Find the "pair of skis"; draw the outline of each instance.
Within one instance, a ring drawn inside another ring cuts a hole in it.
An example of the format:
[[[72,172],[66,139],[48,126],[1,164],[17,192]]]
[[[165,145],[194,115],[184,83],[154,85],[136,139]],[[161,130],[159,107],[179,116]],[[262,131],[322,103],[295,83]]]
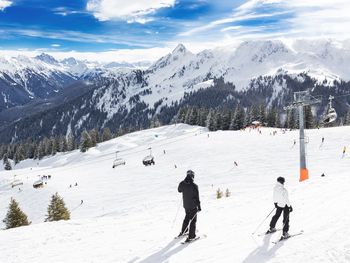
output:
[[[303,230],[299,230],[301,231],[292,234],[287,237],[280,236],[282,237],[280,239],[276,241],[272,241],[272,243],[276,244],[280,242],[291,238],[299,235],[303,234],[304,231]],[[267,232],[259,234],[257,235],[259,236],[263,236],[275,233],[276,232],[281,230],[283,229],[276,229],[276,231],[271,232]]]
[[[207,237],[207,235],[203,234],[201,235],[197,235],[194,239],[182,241],[181,244],[189,244],[194,242],[200,239],[203,239]],[[179,236],[175,237],[175,239],[179,239],[184,237],[188,237],[188,234],[186,234]]]

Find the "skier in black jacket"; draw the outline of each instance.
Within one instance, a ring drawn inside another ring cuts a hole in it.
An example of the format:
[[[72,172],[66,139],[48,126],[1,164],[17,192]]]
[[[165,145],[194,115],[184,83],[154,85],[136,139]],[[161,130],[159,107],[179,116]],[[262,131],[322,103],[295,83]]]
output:
[[[188,170],[187,173],[186,178],[179,184],[178,188],[178,192],[182,193],[183,199],[183,206],[185,210],[186,214],[182,225],[182,229],[179,235],[180,236],[184,235],[188,230],[188,224],[189,226],[189,235],[185,242],[193,240],[196,236],[195,231],[196,233],[196,229],[197,213],[201,210],[198,187],[193,181],[194,177],[194,173],[192,170]]]

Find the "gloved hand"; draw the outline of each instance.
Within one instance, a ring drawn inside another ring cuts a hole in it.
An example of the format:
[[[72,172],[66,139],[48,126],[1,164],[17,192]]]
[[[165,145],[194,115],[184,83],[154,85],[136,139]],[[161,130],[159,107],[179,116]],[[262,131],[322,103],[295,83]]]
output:
[[[198,206],[197,208],[197,212],[200,212],[201,210],[201,206]]]
[[[278,207],[277,203],[274,203],[276,209],[277,207],[278,209]]]
[[[289,212],[292,212],[293,210],[292,206],[289,207]]]

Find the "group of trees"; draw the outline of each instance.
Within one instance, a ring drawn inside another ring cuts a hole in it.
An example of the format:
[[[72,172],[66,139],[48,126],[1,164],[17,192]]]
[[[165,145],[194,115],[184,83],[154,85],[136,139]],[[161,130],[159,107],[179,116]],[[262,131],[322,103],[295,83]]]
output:
[[[0,157],[3,161],[4,169],[7,170],[11,170],[12,168],[11,164],[9,159],[13,160],[15,165],[21,161],[27,159],[36,159],[40,160],[44,157],[54,155],[57,153],[71,151],[79,148],[84,153],[88,148],[96,146],[97,143],[102,142],[109,140],[122,132],[121,130],[115,135],[111,132],[109,128],[105,128],[100,133],[97,129],[93,129],[89,131],[83,131],[80,138],[80,143],[72,135],[64,136],[63,135],[49,138],[44,137],[41,141],[36,142],[32,140],[27,140],[26,142],[11,144],[7,144],[0,145]]]
[[[268,127],[289,128],[293,129],[298,127],[298,118],[295,110],[287,111],[283,121],[279,112],[276,107],[269,108],[263,105],[257,105],[247,108],[243,108],[238,104],[233,110],[226,108],[210,109],[193,106],[193,107],[185,106],[187,107],[181,107],[176,116],[174,117],[173,122],[181,122],[193,125],[197,125],[207,127],[210,131],[221,130],[239,130],[249,125],[254,121],[258,121]],[[314,117],[310,106],[305,107],[305,120],[306,128],[312,128],[316,127],[317,123]]]
[[[9,208],[5,218],[3,221],[6,225],[6,229],[29,225],[31,223],[28,219],[26,214],[21,210],[18,203],[15,199],[11,198]],[[49,221],[68,220],[70,219],[70,214],[69,210],[65,206],[65,204],[62,198],[56,192],[52,197],[49,205],[47,211],[47,216],[45,222]]]

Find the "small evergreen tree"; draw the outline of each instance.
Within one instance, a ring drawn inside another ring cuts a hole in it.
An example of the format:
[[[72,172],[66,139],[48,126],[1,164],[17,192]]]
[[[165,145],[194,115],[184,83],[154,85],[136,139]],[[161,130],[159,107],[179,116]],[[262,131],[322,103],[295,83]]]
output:
[[[71,134],[69,134],[67,138],[67,150],[70,151],[74,150],[75,148],[75,140],[73,135]]]
[[[85,129],[82,133],[81,137],[80,150],[82,152],[86,152],[91,146],[91,139],[89,134]]]
[[[223,197],[223,193],[220,189],[219,187],[216,192],[216,196],[218,200],[219,199]]]
[[[96,129],[92,129],[89,133],[91,140],[91,145],[92,147],[96,146],[99,141],[99,134],[97,129],[95,128]]]
[[[70,218],[70,214],[69,210],[65,207],[65,204],[63,200],[58,194],[59,193],[54,193],[56,194],[52,195],[51,201],[49,205],[47,210],[48,212],[47,218],[44,220],[49,222],[53,221],[64,220],[69,220]]]
[[[6,170],[12,170],[12,167],[10,161],[9,163],[7,152],[3,157],[3,162],[5,171]]]
[[[27,216],[23,213],[15,199],[11,198],[11,199],[8,211],[6,216],[4,220],[3,221],[5,224],[7,229],[23,226],[29,225],[31,223],[29,222],[28,221]]]
[[[108,127],[103,129],[102,138],[103,143],[104,141],[108,141],[108,140],[112,139],[112,134],[109,128]],[[122,131],[121,134],[119,135],[122,135]]]
[[[225,194],[225,197],[230,197],[231,195],[231,193],[227,187]]]

